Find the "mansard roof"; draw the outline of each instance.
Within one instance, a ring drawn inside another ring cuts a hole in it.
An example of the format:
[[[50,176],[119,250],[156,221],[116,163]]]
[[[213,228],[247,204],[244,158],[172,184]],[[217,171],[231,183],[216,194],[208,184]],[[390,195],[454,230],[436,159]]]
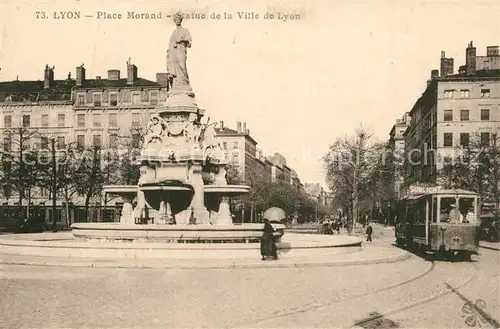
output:
[[[127,84],[127,79],[112,80],[104,79],[86,79],[81,86],[77,87],[75,79],[59,80],[54,80],[50,82],[50,88],[44,89],[44,81],[39,80],[35,81],[19,81],[19,80],[4,82],[0,82],[0,102],[30,102],[53,101],[71,101],[71,94],[73,89],[93,89],[147,87],[165,87],[160,84],[143,78],[137,78],[132,85]]]

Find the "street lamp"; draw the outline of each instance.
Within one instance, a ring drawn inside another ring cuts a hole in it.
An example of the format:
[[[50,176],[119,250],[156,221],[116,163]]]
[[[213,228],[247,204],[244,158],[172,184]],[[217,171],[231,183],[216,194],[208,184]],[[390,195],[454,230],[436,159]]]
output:
[[[56,177],[57,173],[56,158],[56,150],[55,145],[56,141],[55,138],[51,138],[51,146],[52,162],[51,160],[52,166],[52,230],[53,232],[57,232],[56,210],[56,204],[57,184]]]

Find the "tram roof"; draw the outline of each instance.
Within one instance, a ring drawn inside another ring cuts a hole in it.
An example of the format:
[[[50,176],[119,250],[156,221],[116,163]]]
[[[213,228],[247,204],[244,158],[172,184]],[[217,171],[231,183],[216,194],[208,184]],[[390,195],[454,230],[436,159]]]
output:
[[[469,195],[474,196],[478,195],[477,193],[472,191],[461,189],[441,189],[441,190],[430,192],[425,193],[425,192],[409,195],[403,198],[403,199],[410,200],[417,199],[423,197],[427,195],[458,195],[456,194],[465,195]]]

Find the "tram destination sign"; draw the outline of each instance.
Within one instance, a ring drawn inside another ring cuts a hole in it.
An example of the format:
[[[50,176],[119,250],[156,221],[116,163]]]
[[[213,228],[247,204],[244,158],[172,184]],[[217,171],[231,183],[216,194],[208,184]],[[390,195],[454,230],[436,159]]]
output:
[[[436,193],[442,190],[442,187],[440,186],[435,186],[415,185],[410,185],[409,188],[409,194],[412,195],[419,194],[423,194]]]

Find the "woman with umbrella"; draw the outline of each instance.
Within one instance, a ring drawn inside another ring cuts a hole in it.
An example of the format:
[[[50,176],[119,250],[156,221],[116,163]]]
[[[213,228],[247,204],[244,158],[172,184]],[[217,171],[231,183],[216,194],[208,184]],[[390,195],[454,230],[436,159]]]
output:
[[[261,251],[262,260],[266,260],[266,256],[272,256],[274,260],[278,260],[277,252],[277,248],[275,240],[275,231],[271,224],[272,223],[281,223],[281,220],[286,219],[286,213],[281,209],[276,207],[272,207],[265,211],[263,215],[264,223],[263,235],[261,239],[260,251]]]

